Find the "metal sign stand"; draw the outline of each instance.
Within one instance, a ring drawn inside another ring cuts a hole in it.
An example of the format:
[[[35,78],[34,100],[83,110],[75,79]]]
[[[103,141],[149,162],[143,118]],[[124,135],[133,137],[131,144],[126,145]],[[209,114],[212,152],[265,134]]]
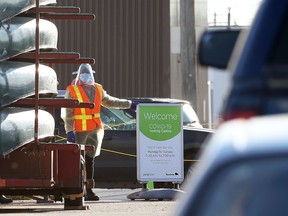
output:
[[[148,189],[146,184],[144,182],[142,190],[128,195],[127,198],[131,200],[135,200],[139,199],[143,200],[157,200],[161,201],[166,200],[174,200],[174,199],[181,194],[185,192],[181,191],[178,183],[177,186],[179,188],[172,189],[170,188]]]

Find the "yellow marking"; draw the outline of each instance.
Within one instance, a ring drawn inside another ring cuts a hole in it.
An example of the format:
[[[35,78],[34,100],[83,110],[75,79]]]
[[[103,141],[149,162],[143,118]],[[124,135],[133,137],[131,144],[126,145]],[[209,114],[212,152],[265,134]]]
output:
[[[79,102],[83,102],[83,99],[79,89],[77,85],[73,85],[74,90],[76,93],[77,97],[79,101]],[[83,131],[87,130],[87,120],[88,119],[84,118],[82,120],[82,130],[85,130]],[[82,116],[86,115],[85,108],[80,108]],[[74,116],[73,119],[75,119]],[[77,116],[78,118],[78,115]],[[92,117],[91,118],[92,120]]]
[[[102,151],[104,151],[108,152],[122,155],[127,156],[134,157],[138,157],[136,155],[125,153],[112,150],[101,148]]]
[[[75,115],[74,114],[73,119],[77,119],[80,120],[78,119],[83,120],[91,120],[92,119],[92,115],[88,115],[85,114],[81,115]]]

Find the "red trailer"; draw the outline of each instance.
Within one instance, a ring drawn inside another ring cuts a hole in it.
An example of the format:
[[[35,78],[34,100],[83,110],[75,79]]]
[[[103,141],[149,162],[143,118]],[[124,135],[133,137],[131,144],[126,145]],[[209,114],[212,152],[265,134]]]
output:
[[[94,104],[86,103],[80,103],[76,100],[64,99],[57,99],[54,90],[42,88],[46,80],[48,88],[55,86],[55,78],[48,79],[41,75],[45,69],[39,64],[53,64],[57,63],[74,64],[89,63],[94,65],[94,58],[81,58],[79,53],[61,53],[54,49],[45,48],[45,41],[56,41],[51,33],[45,39],[45,25],[39,30],[40,18],[45,20],[64,19],[94,20],[95,16],[91,14],[81,14],[79,8],[71,7],[58,7],[54,5],[48,5],[54,0],[35,0],[35,5],[26,5],[28,1],[22,1],[28,11],[23,10],[17,11],[14,15],[9,13],[5,19],[7,26],[1,21],[2,31],[9,36],[9,41],[5,44],[5,40],[0,42],[7,46],[1,55],[0,66],[4,79],[4,86],[0,86],[0,185],[0,194],[10,195],[31,196],[41,195],[45,197],[49,196],[54,201],[64,201],[64,209],[88,209],[84,204],[83,195],[85,188],[93,187],[92,180],[86,179],[85,164],[85,152],[93,149],[94,147],[76,143],[55,142],[54,111],[56,107],[88,107],[93,108]],[[35,70],[31,78],[34,82],[32,94],[28,92],[31,82],[26,85],[25,81],[30,79],[31,70],[27,69],[32,65],[26,65],[27,62],[33,63]],[[31,34],[31,30],[27,23],[34,23],[35,35]],[[10,64],[13,60],[13,70],[7,67],[7,59]],[[5,7],[13,7],[13,2],[2,6],[7,11]],[[17,98],[17,94],[26,90],[26,92]],[[26,43],[33,41],[34,47]],[[17,0],[17,6],[23,4]],[[17,37],[17,31],[23,35]],[[23,43],[18,42],[22,36]],[[15,45],[20,48],[15,51]],[[46,40],[49,36],[52,40]],[[19,64],[19,68],[14,68]],[[25,19],[25,27],[23,24]],[[27,39],[25,33],[27,31]]]
[[[53,143],[41,144],[30,143],[12,152],[5,157],[0,159],[0,173],[1,177],[0,182],[0,190],[1,194],[10,195],[33,196],[37,195],[53,197],[53,201],[62,201],[64,197],[64,209],[85,209],[83,198],[83,190],[90,185],[86,178],[85,172],[84,157],[85,151],[90,150],[83,145],[77,144],[57,144]]]

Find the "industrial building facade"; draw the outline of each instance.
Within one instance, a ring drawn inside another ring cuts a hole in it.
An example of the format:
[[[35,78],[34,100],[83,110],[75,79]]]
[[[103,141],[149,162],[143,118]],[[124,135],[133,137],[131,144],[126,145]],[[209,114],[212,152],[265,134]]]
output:
[[[71,20],[56,20],[55,23],[58,29],[59,38],[58,43],[58,51],[64,51],[79,52],[82,57],[91,57],[95,59],[95,63],[92,67],[96,72],[95,76],[96,82],[101,83],[108,94],[118,97],[171,97],[183,99],[181,92],[183,88],[180,69],[181,61],[181,57],[180,53],[171,53],[171,3],[179,5],[180,0],[83,0],[79,1],[61,0],[56,4],[66,6],[70,5],[80,7],[82,13],[93,13],[96,17],[94,21]],[[77,70],[79,65],[63,64],[54,65],[59,81],[58,89],[65,89],[73,78],[72,72]],[[200,84],[197,93],[199,102],[193,104],[201,120],[206,115],[202,105],[202,97],[206,97],[206,73],[197,74],[197,81],[204,82],[204,85]],[[202,23],[207,19],[202,16],[208,14],[205,10],[206,0],[199,0],[195,2],[196,6],[204,7],[203,14],[195,9],[199,16],[194,22]],[[195,26],[196,32],[199,25]],[[201,22],[197,22],[200,17]]]
[[[75,21],[71,20],[65,21],[56,21],[59,33],[59,40],[58,45],[59,51],[76,51],[80,53],[82,57],[90,57],[95,58],[95,64],[93,68],[96,72],[95,79],[102,84],[109,94],[119,97],[137,96],[143,96],[170,97],[170,37],[169,14],[169,1],[165,0],[89,0],[77,1],[61,0],[57,5],[67,5],[80,6],[82,13],[93,13],[96,17],[94,21]],[[71,72],[77,70],[78,65],[56,65],[59,81],[59,88],[64,89],[72,78]]]

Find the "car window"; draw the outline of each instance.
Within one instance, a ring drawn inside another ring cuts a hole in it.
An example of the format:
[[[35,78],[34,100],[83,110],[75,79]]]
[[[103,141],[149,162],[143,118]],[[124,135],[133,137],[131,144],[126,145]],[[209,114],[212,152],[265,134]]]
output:
[[[129,109],[118,109],[102,107],[101,110],[101,120],[104,125],[104,129],[109,130],[136,130],[136,114],[133,110]],[[188,104],[184,104],[183,107],[183,125],[186,126],[198,127],[202,127],[199,122],[199,119],[193,108]]]
[[[288,16],[288,12],[286,16],[281,25],[281,27],[277,34],[277,39],[275,40],[274,47],[273,47],[269,57],[268,60],[268,64],[271,65],[276,65],[280,66],[287,65],[288,53],[288,20],[287,22]]]
[[[129,109],[117,109],[111,108],[109,109],[105,107],[102,107],[101,110],[101,120],[104,125],[104,129],[107,130],[136,130],[136,116],[135,112]]]
[[[199,120],[197,115],[193,108],[188,104],[184,104],[183,107],[183,125],[191,125],[191,126],[196,123],[199,123]]]
[[[228,216],[244,216],[252,216],[259,215],[263,216],[278,215],[288,215],[288,207],[287,203],[288,197],[288,161],[287,156],[285,157],[269,158],[241,161],[241,163],[235,163],[230,165],[224,169],[217,171],[217,174],[210,178],[209,182],[201,193],[201,197],[197,203],[198,208],[193,208],[194,215],[201,216],[208,216],[215,215]]]
[[[288,20],[288,16],[287,14],[285,20],[284,18],[280,29],[277,33],[277,37],[270,53],[269,57],[265,66],[264,76],[269,78],[265,84],[265,88],[264,97],[267,101],[266,107],[262,106],[263,109],[266,108],[265,113],[282,113],[288,111],[287,96],[288,84],[287,86],[288,78],[288,23],[287,18]]]

